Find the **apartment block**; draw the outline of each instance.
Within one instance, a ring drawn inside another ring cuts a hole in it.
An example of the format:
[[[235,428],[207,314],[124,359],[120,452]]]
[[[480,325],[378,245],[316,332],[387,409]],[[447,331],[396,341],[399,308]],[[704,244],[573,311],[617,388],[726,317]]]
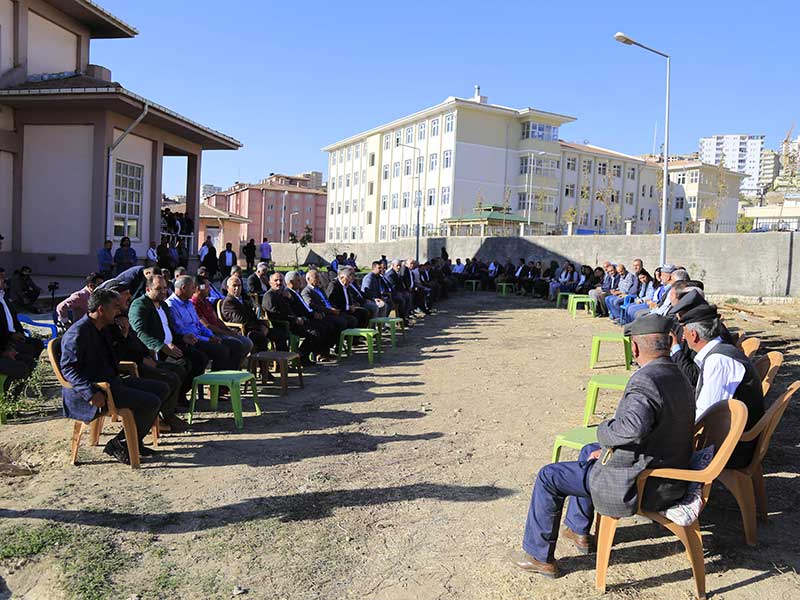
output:
[[[759,175],[759,195],[763,194],[770,189],[775,179],[780,173],[781,166],[780,157],[780,153],[773,150],[766,149],[762,151]]]
[[[685,231],[687,223],[701,219],[708,219],[712,222],[711,231],[724,229],[731,230],[737,219],[739,204],[739,195],[742,183],[748,176],[733,170],[700,161],[674,161],[669,163],[669,177],[670,181],[668,215],[667,223],[671,225],[671,231]]]
[[[746,175],[741,187],[741,191],[744,195],[752,197],[757,196],[759,192],[759,181],[761,157],[764,146],[765,135],[733,134],[727,134],[700,138],[699,158],[702,162],[718,166],[724,157],[724,166],[729,169]]]

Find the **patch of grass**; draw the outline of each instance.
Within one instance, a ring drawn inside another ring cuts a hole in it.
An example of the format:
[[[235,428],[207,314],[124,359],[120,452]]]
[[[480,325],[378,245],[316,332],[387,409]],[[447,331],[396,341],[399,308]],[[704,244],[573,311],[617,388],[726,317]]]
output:
[[[71,538],[72,534],[67,528],[56,525],[44,525],[39,527],[17,526],[0,531],[0,559],[10,559],[29,558],[45,552],[61,544],[68,542]]]
[[[727,304],[738,304],[739,302],[738,298],[734,297],[730,297],[732,298],[728,298],[726,301]]]
[[[2,401],[2,408],[7,416],[15,415],[42,407],[48,398],[45,392],[45,388],[53,377],[52,369],[48,361],[39,359],[29,378],[12,382]]]
[[[123,570],[130,562],[131,557],[121,550],[114,541],[97,534],[91,534],[77,539],[62,557],[61,564],[64,575],[64,590],[68,598],[73,598],[77,600],[105,600],[113,597],[114,588],[112,578],[119,571]]]

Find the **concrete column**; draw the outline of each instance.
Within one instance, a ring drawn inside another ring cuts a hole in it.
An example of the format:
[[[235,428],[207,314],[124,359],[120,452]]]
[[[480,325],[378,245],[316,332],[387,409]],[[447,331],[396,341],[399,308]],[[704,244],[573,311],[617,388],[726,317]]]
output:
[[[520,223],[519,226],[519,235],[520,237],[524,237],[525,233],[525,223]]]
[[[625,222],[625,235],[630,237],[633,233],[633,220],[631,219],[626,219]]]
[[[567,231],[566,235],[569,236],[573,236],[574,234],[574,223],[573,221],[569,221],[568,223],[567,221]]]
[[[194,236],[194,242],[193,247],[189,249],[190,254],[194,254],[198,251],[199,211],[200,196],[201,186],[200,182],[201,174],[201,157],[199,153],[197,154],[190,154],[187,158],[186,206],[187,215],[192,218],[194,226],[193,232]]]
[[[485,224],[480,224],[480,237],[485,237]]]
[[[707,219],[699,219],[698,221],[699,229],[699,233],[704,234],[705,234],[709,233],[710,225],[710,221]]]

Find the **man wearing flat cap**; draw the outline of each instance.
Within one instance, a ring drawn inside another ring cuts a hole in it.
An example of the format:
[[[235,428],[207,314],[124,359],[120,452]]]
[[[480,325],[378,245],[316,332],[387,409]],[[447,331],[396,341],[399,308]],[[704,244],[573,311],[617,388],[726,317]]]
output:
[[[625,333],[630,336],[634,357],[641,368],[631,376],[613,418],[602,422],[597,428],[598,443],[584,446],[577,461],[550,464],[540,469],[534,487],[522,543],[523,552],[512,562],[521,569],[551,577],[559,575],[554,555],[562,509],[567,496],[571,496],[562,534],[583,554],[590,553],[592,544],[589,534],[595,508],[603,515],[621,517],[633,515],[638,507],[636,479],[643,470],[649,468],[688,468],[694,423],[694,398],[689,384],[669,357],[669,333],[673,321],[660,315],[651,314],[642,316],[626,326]],[[686,492],[686,483],[660,479],[647,482],[641,506],[649,510],[662,510],[675,504]]]
[[[716,307],[705,303],[693,306],[679,314],[679,322],[683,329],[683,337],[688,348],[695,353],[694,361],[699,370],[695,391],[696,414],[694,419],[699,420],[710,407],[719,402],[734,398],[743,402],[748,408],[746,430],[751,429],[765,413],[760,377],[750,360],[736,346],[724,342],[720,335],[720,322]],[[758,440],[738,443],[727,465],[730,468],[742,468],[750,463]]]

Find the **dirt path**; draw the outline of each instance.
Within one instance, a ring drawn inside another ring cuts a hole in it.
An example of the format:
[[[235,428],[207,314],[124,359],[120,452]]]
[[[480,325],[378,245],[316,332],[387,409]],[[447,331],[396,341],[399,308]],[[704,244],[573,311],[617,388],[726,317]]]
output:
[[[538,468],[549,462],[555,433],[581,423],[591,335],[612,326],[587,318],[574,319],[526,299],[462,294],[410,332],[406,341],[370,369],[363,353],[310,374],[305,390],[291,389],[288,398],[277,398],[274,387],[264,389],[261,418],[247,412],[244,431],[235,433],[230,416],[205,413],[189,435],[165,438],[160,461],[146,463],[139,473],[105,461],[98,448],[81,448],[82,466],[66,467],[68,423],[61,419],[8,426],[0,430],[0,445],[8,455],[34,464],[35,476],[0,478],[0,533],[25,524],[24,537],[33,531],[66,536],[19,560],[20,551],[0,563],[0,594],[51,599],[69,595],[88,598],[227,598],[231,597],[305,599],[373,598],[382,600],[594,597],[594,557],[577,557],[566,544],[557,551],[566,575],[555,582],[532,577],[508,567],[507,554],[519,546],[532,483]],[[766,462],[772,523],[759,529],[761,546],[745,547],[735,501],[716,487],[702,519],[709,590],[719,598],[800,598],[797,528],[800,524],[797,437],[800,409],[790,407]],[[609,598],[691,598],[691,574],[679,543],[648,522],[632,519],[619,529],[609,574]],[[78,560],[96,561],[99,552],[112,566],[94,583],[68,566]],[[763,334],[773,345],[796,350],[796,332],[787,325],[769,325]],[[604,372],[622,372],[621,351],[611,346],[602,353]],[[792,357],[775,387],[781,390],[800,370]],[[602,395],[598,412],[611,414],[616,398]],[[564,460],[577,455],[565,449]]]

